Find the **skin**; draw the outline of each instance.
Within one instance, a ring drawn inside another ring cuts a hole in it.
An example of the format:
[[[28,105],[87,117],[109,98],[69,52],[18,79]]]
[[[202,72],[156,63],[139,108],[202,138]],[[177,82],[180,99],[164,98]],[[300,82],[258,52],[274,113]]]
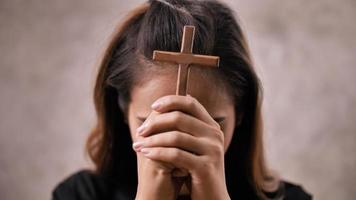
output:
[[[133,148],[136,152],[138,164],[138,186],[136,199],[176,199],[177,195],[190,193],[191,199],[230,199],[225,182],[224,161],[224,155],[231,141],[235,125],[235,117],[234,103],[227,93],[224,87],[201,73],[200,68],[191,68],[189,81],[188,96],[175,96],[177,71],[171,71],[151,77],[134,86],[131,92],[131,100],[128,111],[128,123],[133,141]]]

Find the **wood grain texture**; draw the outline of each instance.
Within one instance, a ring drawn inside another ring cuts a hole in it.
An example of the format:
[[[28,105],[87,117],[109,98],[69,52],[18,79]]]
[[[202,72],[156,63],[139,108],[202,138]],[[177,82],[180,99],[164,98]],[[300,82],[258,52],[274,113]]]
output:
[[[185,96],[187,93],[189,76],[190,66],[192,64],[210,67],[219,67],[219,57],[215,56],[203,55],[193,54],[193,49],[195,33],[195,27],[187,25],[184,27],[181,48],[181,52],[172,52],[155,50],[153,53],[153,60],[156,61],[169,62],[173,62],[179,64],[177,79],[177,84],[176,95],[180,95]]]

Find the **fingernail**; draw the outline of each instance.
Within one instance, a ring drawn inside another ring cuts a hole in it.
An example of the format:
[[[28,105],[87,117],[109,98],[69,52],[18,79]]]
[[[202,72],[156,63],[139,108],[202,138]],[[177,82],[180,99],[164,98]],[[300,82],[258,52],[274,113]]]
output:
[[[143,142],[137,142],[133,143],[133,147],[135,150],[139,150],[142,146],[143,148]]]
[[[139,151],[141,152],[145,155],[149,154],[150,150],[146,148],[143,148]]]
[[[161,104],[160,102],[156,102],[152,104],[151,107],[152,109],[156,109],[155,110],[160,108]]]

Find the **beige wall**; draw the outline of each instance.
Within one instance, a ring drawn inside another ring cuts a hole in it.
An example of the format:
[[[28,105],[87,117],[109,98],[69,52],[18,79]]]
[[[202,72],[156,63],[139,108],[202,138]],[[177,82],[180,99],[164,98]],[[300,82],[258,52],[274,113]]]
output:
[[[95,120],[91,98],[91,90],[95,74],[95,65],[115,24],[128,10],[141,1],[87,0],[74,0],[49,1],[1,0],[0,5],[0,138],[0,199],[5,200],[28,199],[49,199],[51,191],[57,182],[76,170],[89,165],[89,161],[84,157],[84,141]],[[233,6],[240,16],[249,40],[258,71],[263,81],[265,92],[264,109],[265,113],[267,152],[271,166],[287,179],[300,183],[318,199],[330,200],[339,199],[352,199],[356,194],[356,143],[356,78],[356,29],[354,20],[356,19],[356,3],[352,0],[311,0],[269,0],[259,1],[244,0],[232,1],[228,3]]]

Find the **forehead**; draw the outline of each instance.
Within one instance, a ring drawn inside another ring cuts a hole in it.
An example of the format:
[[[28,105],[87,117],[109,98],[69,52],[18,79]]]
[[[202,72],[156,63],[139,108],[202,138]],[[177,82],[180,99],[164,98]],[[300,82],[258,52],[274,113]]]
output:
[[[229,95],[225,86],[221,81],[217,81],[214,77],[203,72],[202,70],[211,70],[209,69],[202,69],[202,67],[192,66],[190,70],[187,93],[196,98],[207,110],[212,115],[218,115],[227,108],[231,108],[232,100]],[[136,112],[148,114],[151,110],[150,105],[159,98],[168,95],[176,94],[177,75],[178,69],[176,66],[165,66],[170,68],[170,70],[163,70],[166,72],[153,74],[148,74],[142,81],[135,84],[131,92],[131,103],[132,107]]]

